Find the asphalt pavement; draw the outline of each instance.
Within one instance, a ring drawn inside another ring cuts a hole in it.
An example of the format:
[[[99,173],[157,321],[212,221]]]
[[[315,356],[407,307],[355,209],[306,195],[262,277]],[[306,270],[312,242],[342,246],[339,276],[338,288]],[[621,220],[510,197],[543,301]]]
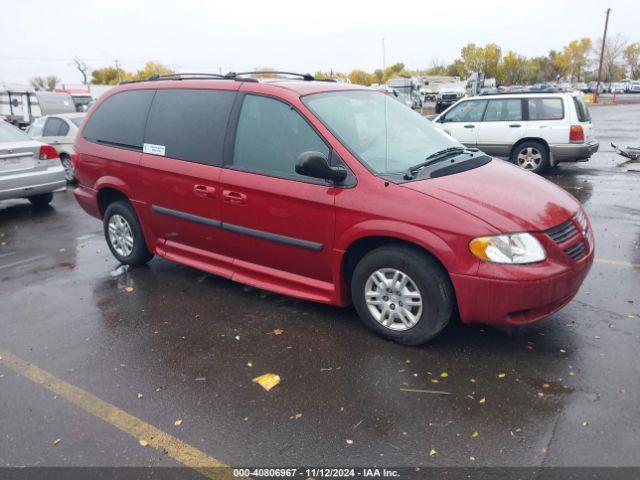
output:
[[[104,242],[100,222],[80,210],[70,191],[56,195],[51,208],[36,212],[25,200],[0,203],[0,466],[180,466],[198,458],[208,465],[257,466],[317,466],[464,467],[640,466],[640,164],[623,164],[608,143],[640,145],[640,105],[594,106],[591,110],[601,149],[588,163],[562,164],[547,177],[578,198],[591,218],[596,237],[596,261],[578,296],[564,309],[538,324],[511,329],[452,324],[433,343],[417,348],[401,346],[374,336],[361,326],[353,308],[341,309],[302,301],[254,289],[158,258],[148,265],[114,277],[110,273],[118,266]],[[251,380],[264,373],[278,373],[282,382],[268,392]],[[183,476],[200,476],[198,472],[182,471]]]

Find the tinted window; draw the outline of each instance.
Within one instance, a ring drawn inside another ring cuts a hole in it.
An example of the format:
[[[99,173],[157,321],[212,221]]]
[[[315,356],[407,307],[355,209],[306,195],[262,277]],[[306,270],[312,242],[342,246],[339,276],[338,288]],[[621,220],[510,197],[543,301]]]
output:
[[[221,165],[224,139],[229,115],[236,93],[231,91],[197,90],[157,90],[150,112],[144,139],[145,144],[161,145],[165,147],[165,156],[173,158],[214,165]]]
[[[564,118],[564,110],[561,98],[530,98],[528,100],[529,120],[558,120]]]
[[[132,90],[115,94],[104,101],[91,116],[83,131],[84,137],[90,141],[138,149],[142,149],[143,137],[147,115],[155,90]]]
[[[454,106],[446,115],[443,122],[478,122],[481,120],[487,101],[465,101]]]
[[[43,136],[45,137],[58,136],[65,135],[68,130],[68,126],[66,125],[64,121],[58,118],[48,118],[45,125],[44,130]],[[64,130],[66,126],[66,131]]]
[[[237,129],[233,164],[245,169],[282,175],[303,177],[295,174],[295,164],[300,154],[307,151],[317,151],[329,156],[329,149],[314,130],[309,125],[293,108],[282,102],[261,96],[247,95],[244,100]]]
[[[577,117],[580,122],[587,122],[591,120],[590,114],[586,105],[582,97],[580,96],[573,96],[573,101],[576,109]]]
[[[522,120],[522,104],[520,99],[500,99],[498,100],[490,100],[487,107],[483,121],[518,121]]]
[[[75,127],[80,127],[81,124],[84,118],[85,117],[74,117],[70,120],[77,126]]]

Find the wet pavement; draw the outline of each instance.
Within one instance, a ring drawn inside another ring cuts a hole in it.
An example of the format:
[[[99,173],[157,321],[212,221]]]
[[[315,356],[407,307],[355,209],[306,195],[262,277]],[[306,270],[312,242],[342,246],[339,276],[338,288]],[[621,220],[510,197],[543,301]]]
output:
[[[25,201],[0,202],[0,358],[5,351],[33,364],[229,465],[402,466],[640,466],[640,164],[617,167],[624,160],[614,154],[608,143],[640,144],[640,105],[592,107],[592,114],[601,149],[589,163],[562,165],[547,176],[579,199],[592,219],[597,245],[597,261],[576,299],[560,312],[535,325],[506,330],[477,326],[450,325],[433,343],[417,348],[400,346],[374,336],[361,326],[353,309],[339,309],[267,293],[156,258],[147,266],[114,278],[109,274],[117,266],[102,237],[101,224],[81,211],[70,192],[57,195],[51,208],[36,213]],[[138,439],[8,368],[0,359],[0,466],[146,466],[179,465],[178,460],[157,449],[140,445]],[[267,371],[281,375],[282,382],[268,393],[251,381]]]

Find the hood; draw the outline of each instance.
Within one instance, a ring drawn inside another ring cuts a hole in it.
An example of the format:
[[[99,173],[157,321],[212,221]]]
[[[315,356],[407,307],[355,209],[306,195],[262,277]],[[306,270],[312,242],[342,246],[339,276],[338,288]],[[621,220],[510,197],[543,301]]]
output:
[[[564,222],[578,211],[579,203],[575,198],[556,185],[536,174],[526,171],[507,162],[493,158],[491,162],[483,166],[463,172],[441,177],[406,183],[402,186],[446,202],[479,218],[504,233],[545,230]]]

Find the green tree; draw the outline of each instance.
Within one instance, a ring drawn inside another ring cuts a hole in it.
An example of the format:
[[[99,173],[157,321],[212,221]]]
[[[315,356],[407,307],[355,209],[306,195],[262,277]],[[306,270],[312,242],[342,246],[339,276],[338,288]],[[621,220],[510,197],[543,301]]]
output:
[[[460,72],[462,77],[467,77],[474,72],[479,72],[483,70],[484,60],[484,53],[482,47],[477,47],[474,43],[470,43],[461,48],[461,59],[464,71]]]
[[[624,52],[624,56],[629,68],[631,77],[633,80],[640,79],[640,42],[631,44],[626,47]]]
[[[39,76],[32,78],[30,82],[32,86],[35,90],[44,91],[53,91],[60,80],[57,76],[53,75],[49,75],[51,76],[43,77]]]

